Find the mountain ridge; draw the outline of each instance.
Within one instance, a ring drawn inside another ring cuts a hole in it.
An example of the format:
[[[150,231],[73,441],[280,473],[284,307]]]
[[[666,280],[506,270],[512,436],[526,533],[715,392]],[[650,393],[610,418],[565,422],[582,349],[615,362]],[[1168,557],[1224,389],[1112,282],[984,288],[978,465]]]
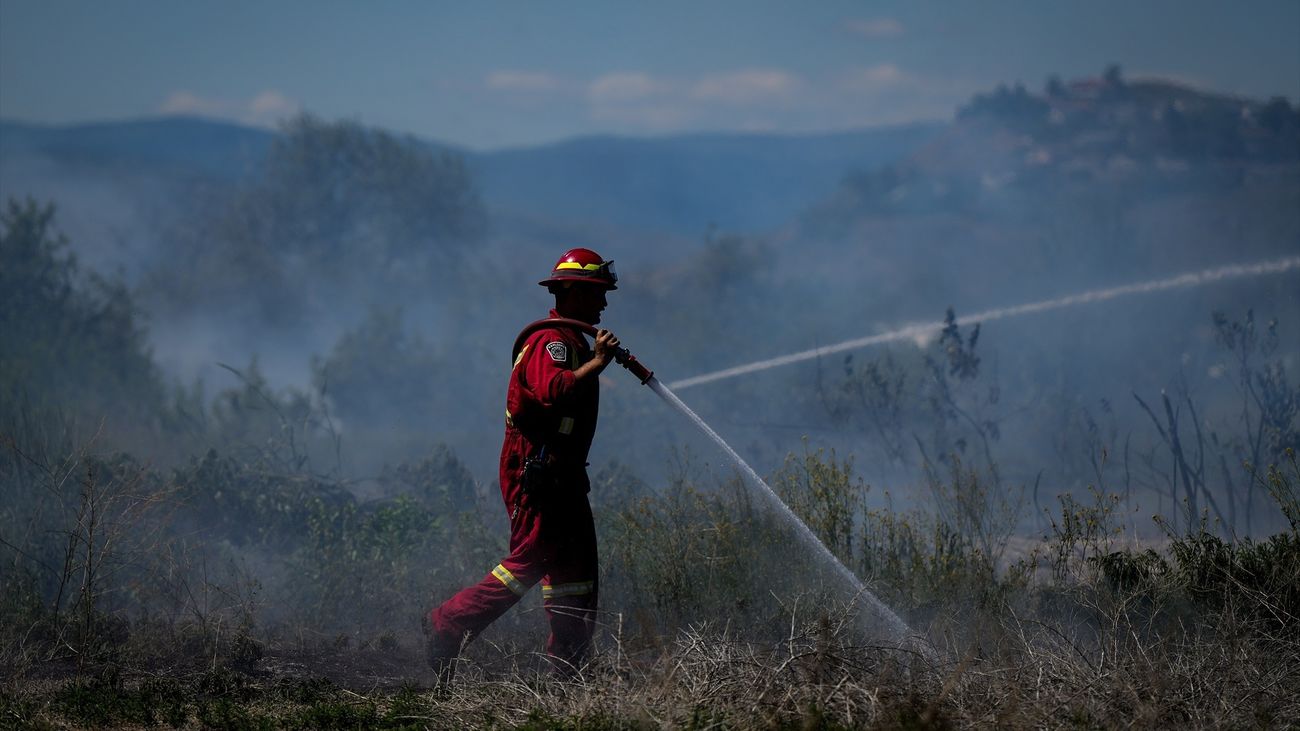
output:
[[[542,215],[563,220],[591,219],[621,227],[661,229],[674,234],[697,235],[712,226],[749,231],[773,227],[834,190],[847,174],[896,160],[944,129],[940,123],[919,123],[889,127],[797,135],[712,132],[660,137],[583,136],[532,147],[477,151],[412,136],[432,150],[460,155],[471,171],[489,208],[530,216]],[[125,168],[134,174],[146,171],[232,182],[253,173],[274,139],[273,131],[199,117],[153,117],[134,120],[51,125],[0,119],[0,164],[22,177],[21,164],[35,160],[50,162],[67,173]],[[4,187],[13,187],[22,181],[7,179]]]

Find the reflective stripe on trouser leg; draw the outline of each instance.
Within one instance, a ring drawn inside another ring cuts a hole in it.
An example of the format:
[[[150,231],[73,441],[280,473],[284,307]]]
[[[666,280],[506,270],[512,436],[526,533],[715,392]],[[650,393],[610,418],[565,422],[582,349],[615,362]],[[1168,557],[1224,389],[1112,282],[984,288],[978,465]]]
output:
[[[552,631],[547,644],[547,652],[555,669],[563,674],[571,673],[580,666],[588,651],[595,628],[598,589],[594,582],[557,583],[550,586],[550,595],[544,597],[544,605]]]
[[[518,581],[512,573],[502,564],[498,564],[492,571],[491,574],[518,596],[522,596],[528,591],[528,587]]]
[[[512,564],[513,570],[500,565],[487,574],[477,583],[458,592],[437,608],[432,615],[433,627],[439,636],[449,642],[468,635],[472,637],[480,632],[503,614],[520,599],[537,580],[537,571],[526,565]]]
[[[577,582],[551,585],[543,584],[542,589],[542,595],[544,600],[553,598],[573,596],[579,596],[591,594],[594,589],[594,581],[586,581],[584,582]]]

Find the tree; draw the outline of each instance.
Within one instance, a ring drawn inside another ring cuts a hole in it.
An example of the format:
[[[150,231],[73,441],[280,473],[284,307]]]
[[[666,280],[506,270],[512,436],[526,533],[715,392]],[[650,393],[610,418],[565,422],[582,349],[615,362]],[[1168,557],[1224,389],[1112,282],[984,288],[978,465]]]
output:
[[[1045,86],[1045,93],[1048,98],[1055,99],[1063,99],[1067,94],[1064,84],[1058,75],[1052,74],[1048,79]]]
[[[417,335],[409,334],[404,330],[400,311],[393,309],[374,309],[358,327],[343,334],[328,357],[313,364],[315,388],[326,394],[345,422],[373,425],[396,419],[408,425],[427,425],[435,419],[435,405],[439,403],[436,375],[442,368],[432,345]]]
[[[148,348],[135,304],[123,284],[81,271],[74,256],[66,252],[67,240],[54,229],[55,207],[28,199],[21,202],[10,199],[0,217],[0,413],[16,417],[20,410],[31,406],[97,419],[107,416],[156,415],[163,399],[161,380]]]
[[[964,337],[952,307],[947,309],[938,340],[917,359],[899,361],[890,354],[856,364],[850,355],[843,360],[843,379],[823,381],[819,372],[817,385],[818,397],[835,426],[858,428],[892,462],[905,465],[910,444],[916,444],[923,468],[932,469],[936,461],[951,466],[956,459],[986,468],[996,483],[998,477],[992,444],[1001,438],[999,418],[996,414],[1001,391],[995,382],[985,384],[980,381],[981,358],[976,352],[980,330],[978,323]]]
[[[985,465],[996,483],[998,477],[996,464],[990,444],[1001,437],[998,419],[986,415],[1000,400],[1000,390],[996,383],[990,384],[984,393],[973,390],[979,376],[981,358],[975,353],[980,331],[978,322],[971,330],[969,336],[963,337],[953,309],[949,307],[946,312],[944,324],[935,348],[939,352],[926,355],[924,360],[929,379],[925,386],[925,397],[933,418],[934,434],[933,441],[939,452],[939,461],[948,462],[950,458],[961,458],[967,450],[970,436],[978,439]]]
[[[1286,359],[1279,356],[1278,322],[1273,318],[1262,328],[1257,325],[1252,310],[1248,309],[1243,320],[1230,320],[1225,313],[1217,311],[1212,314],[1217,340],[1233,361],[1240,404],[1238,424],[1245,439],[1232,445],[1237,460],[1262,473],[1267,465],[1281,464],[1286,451],[1300,449],[1300,386],[1292,386],[1286,365]],[[1250,480],[1246,482],[1245,513],[1248,533],[1253,519],[1256,481]],[[1226,480],[1232,480],[1225,464],[1223,472]]]
[[[1281,134],[1291,127],[1295,126],[1297,119],[1296,114],[1286,97],[1276,96],[1271,98],[1258,115],[1260,125],[1274,134]]]
[[[478,199],[462,159],[447,152],[435,153],[412,138],[403,139],[347,121],[330,123],[302,115],[288,123],[270,149],[264,180],[247,193],[245,204],[255,209],[268,207],[276,214],[263,221],[268,244],[283,253],[317,260],[325,271],[339,276],[358,264],[365,270],[384,271],[395,264],[424,266],[448,264],[479,231],[482,216]]]
[[[387,298],[396,293],[429,292],[433,274],[455,269],[484,229],[485,215],[464,161],[452,153],[435,151],[423,143],[345,121],[326,122],[305,114],[287,123],[273,143],[260,177],[217,199],[200,203],[192,228],[179,238],[176,260],[163,263],[151,282],[170,307],[220,308],[244,314],[244,319],[287,326],[353,305],[371,295]]]
[[[1010,88],[1001,83],[991,94],[978,94],[965,106],[959,109],[957,113],[958,119],[988,119],[1007,126],[1012,129],[1033,134],[1041,131],[1047,120],[1050,108],[1046,101],[1029,93],[1021,83]]]
[[[675,271],[660,291],[647,290],[644,283],[628,281],[628,293],[644,300],[627,303],[629,309],[647,312],[658,331],[674,333],[674,341],[687,361],[700,368],[716,367],[721,361],[719,357],[743,353],[755,347],[755,340],[733,324],[749,321],[768,306],[766,293],[771,292],[772,254],[763,244],[735,235],[709,231],[700,249],[693,252],[688,264]]]

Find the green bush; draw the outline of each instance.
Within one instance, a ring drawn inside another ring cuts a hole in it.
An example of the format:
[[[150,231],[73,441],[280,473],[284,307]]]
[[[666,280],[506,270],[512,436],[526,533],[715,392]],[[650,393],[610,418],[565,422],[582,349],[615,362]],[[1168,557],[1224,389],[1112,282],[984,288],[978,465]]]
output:
[[[308,538],[310,518],[325,511],[340,509],[352,503],[352,495],[337,483],[305,474],[277,474],[210,450],[203,457],[192,459],[189,464],[173,472],[172,481],[177,487],[176,496],[185,509],[178,516],[182,523],[202,531],[208,540],[225,540],[237,546],[249,544],[289,550]]]
[[[722,482],[715,490],[702,489],[683,475],[676,475],[663,491],[634,501],[609,519],[602,550],[610,557],[603,564],[602,582],[605,606],[618,606],[645,634],[663,634],[706,618],[726,616],[742,620],[748,618],[755,598],[767,593],[759,588],[769,586],[773,539],[777,534],[769,520],[751,504],[748,490],[738,478]]]
[[[407,496],[364,508],[352,503],[330,506],[319,503],[308,517],[306,541],[294,556],[290,591],[298,605],[303,621],[320,624],[340,621],[373,630],[403,625],[418,614],[418,607],[432,595],[438,571],[430,566],[427,559],[452,546],[445,545],[448,529],[444,522],[447,516],[437,516]]]
[[[442,444],[434,446],[429,454],[415,462],[404,462],[392,467],[386,466],[378,479],[385,496],[409,495],[412,499],[439,516],[454,515],[475,509],[476,495],[476,485],[471,473],[450,448]]]
[[[827,459],[821,451],[811,452],[806,447],[803,457],[788,456],[783,466],[772,479],[772,487],[783,501],[843,563],[853,565],[855,553],[860,547],[855,545],[855,527],[865,508],[869,486],[852,476],[852,466],[850,462],[837,463],[833,451]]]
[[[341,419],[350,424],[370,425],[383,424],[390,428],[395,419],[408,428],[437,426],[435,414],[447,412],[437,408],[439,392],[438,383],[434,376],[444,365],[430,342],[404,328],[400,311],[393,309],[371,309],[363,323],[341,335],[328,356],[313,362],[313,382],[318,390],[327,393]]]
[[[755,637],[776,636],[796,606],[810,603],[828,611],[851,598],[854,592],[790,528],[753,497],[753,490],[737,477],[708,487],[682,473],[673,476],[667,487],[626,505],[611,518],[603,535],[605,603],[629,615],[640,631],[662,634],[722,615],[744,623]],[[965,601],[987,601],[1024,582],[1023,569],[998,575],[994,558],[987,546],[1000,550],[1009,532],[999,501],[990,499],[976,475],[954,468],[951,485],[933,487],[937,495],[970,505],[960,524],[919,511],[899,512],[869,506],[869,487],[853,476],[852,465],[820,451],[806,450],[802,456],[791,455],[772,478],[773,489],[838,559],[895,609],[907,610]]]
[[[117,671],[110,669],[96,677],[76,680],[62,688],[53,695],[52,704],[66,718],[94,727],[132,725],[153,727],[164,724],[174,728],[181,727],[188,718],[183,690],[179,684],[165,679],[158,679],[132,685],[125,684]]]
[[[56,232],[54,206],[10,199],[0,215],[0,415],[0,431],[19,436],[38,433],[45,428],[86,420],[91,428],[107,418],[110,434],[154,421],[161,412],[165,395],[160,374],[152,360],[136,304],[122,283],[82,271],[73,255],[66,253],[67,239]]]
[[[284,586],[272,589],[278,605],[290,611],[290,617],[316,627],[376,631],[407,626],[434,597],[458,587],[460,582],[491,565],[502,548],[480,524],[475,509],[475,483],[464,466],[446,447],[438,446],[423,461],[386,468],[376,483],[385,498],[361,503],[342,483],[308,474],[277,474],[212,451],[173,474],[184,509],[178,513],[178,525],[188,529],[202,527],[205,541],[274,552],[286,566]]]

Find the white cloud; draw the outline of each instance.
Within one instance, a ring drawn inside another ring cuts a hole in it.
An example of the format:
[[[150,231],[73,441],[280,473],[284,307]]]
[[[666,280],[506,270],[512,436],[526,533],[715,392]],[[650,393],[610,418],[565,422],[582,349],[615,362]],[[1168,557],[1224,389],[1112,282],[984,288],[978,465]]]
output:
[[[642,72],[621,71],[604,74],[592,80],[586,90],[590,117],[595,120],[620,124],[643,131],[663,132],[680,128],[691,119],[690,108],[682,104],[680,84],[668,79],[656,77]]]
[[[861,91],[876,91],[896,85],[906,80],[906,75],[898,65],[890,63],[886,63],[864,68],[854,69],[844,75],[842,85],[850,90]]]
[[[798,86],[799,78],[790,73],[774,69],[746,69],[737,71],[709,74],[702,77],[692,86],[691,95],[694,99],[705,101],[716,101],[734,104],[745,104],[786,97]]]
[[[301,108],[300,104],[277,90],[267,89],[246,100],[236,100],[202,96],[186,90],[174,91],[158,106],[158,113],[169,115],[192,115],[225,119],[256,126],[272,126],[280,120],[297,114]]]
[[[485,84],[490,89],[511,92],[547,92],[557,90],[560,86],[560,80],[553,75],[543,72],[512,70],[499,70],[491,73],[486,77]]]
[[[722,69],[691,76],[658,76],[636,71],[611,72],[594,78],[584,86],[588,119],[624,133],[660,133],[691,129],[741,129],[751,131],[811,132],[907,122],[919,119],[944,118],[969,95],[970,81],[952,77],[931,76],[906,70],[894,62],[805,76],[777,68]]]
[[[883,63],[878,65],[844,70],[827,79],[827,90],[814,105],[828,118],[838,118],[840,126],[849,127],[904,123],[920,119],[949,119],[956,108],[967,101],[974,92],[987,87],[986,82],[956,73],[937,75],[908,70],[893,63]]]
[[[248,106],[249,111],[254,115],[260,118],[280,118],[297,114],[301,108],[298,103],[275,90],[265,90],[253,98]]]
[[[877,18],[873,19],[850,19],[845,21],[844,26],[849,32],[871,39],[887,38],[901,36],[904,32],[904,28],[901,22],[892,18]]]
[[[656,96],[665,94],[671,90],[672,86],[669,82],[661,80],[642,72],[613,72],[597,77],[588,87],[588,96],[593,103],[601,104],[633,102]]]
[[[178,91],[173,93],[159,106],[158,111],[164,114],[211,114],[217,105],[210,100],[206,99],[187,91]]]

